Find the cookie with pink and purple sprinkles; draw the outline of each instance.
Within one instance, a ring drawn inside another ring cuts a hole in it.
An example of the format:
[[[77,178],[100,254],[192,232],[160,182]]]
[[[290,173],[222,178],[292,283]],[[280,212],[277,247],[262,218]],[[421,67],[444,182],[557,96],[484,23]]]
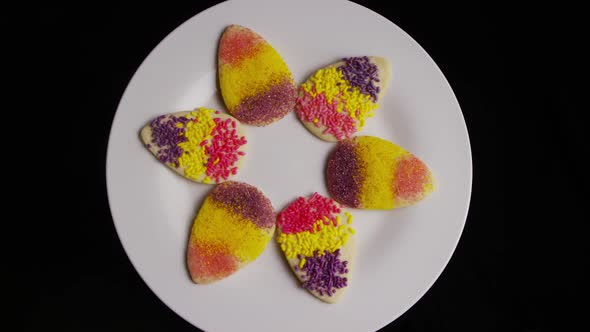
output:
[[[373,116],[374,110],[378,108],[378,103],[383,97],[390,75],[390,64],[385,58],[364,56],[345,58],[338,62],[318,70],[304,83],[300,86],[296,106],[296,112],[300,120],[309,131],[321,139],[328,141],[337,141],[349,138],[362,129],[367,119]]]
[[[349,285],[355,248],[354,243],[354,230],[350,225],[353,219],[351,214],[342,210],[341,206],[333,200],[315,193],[308,198],[300,197],[277,215],[277,241],[295,275],[301,282],[302,287],[321,300],[328,303],[334,303],[338,301]]]
[[[202,107],[191,111],[179,112],[160,116],[154,119],[141,130],[140,136],[146,148],[154,154],[158,160],[179,174],[192,181],[212,184],[227,181],[237,174],[241,163],[246,153],[247,140],[243,129],[239,121],[229,115],[213,110]]]

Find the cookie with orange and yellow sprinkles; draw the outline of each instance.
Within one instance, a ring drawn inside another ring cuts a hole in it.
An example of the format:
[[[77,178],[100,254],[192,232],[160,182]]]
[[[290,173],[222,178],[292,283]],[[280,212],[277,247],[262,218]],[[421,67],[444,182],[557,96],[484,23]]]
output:
[[[390,76],[390,64],[385,58],[364,56],[362,57],[350,57],[318,70],[304,83],[300,86],[296,106],[296,112],[300,120],[309,131],[321,139],[328,141],[338,141],[352,137],[364,127],[366,120],[374,115],[374,110],[378,108],[378,103],[384,95]]]
[[[145,147],[154,154],[158,160],[182,176],[192,181],[213,184],[227,181],[237,174],[241,162],[246,153],[247,140],[243,129],[239,121],[229,115],[213,110],[202,107],[191,111],[179,112],[160,116],[154,119],[141,130],[140,135]]]
[[[417,157],[395,144],[383,139],[371,136],[358,136],[347,140],[340,141],[333,152],[329,156],[326,173],[328,190],[332,198],[345,206],[364,209],[392,209],[412,205],[423,199],[434,190],[435,180],[429,168]]]
[[[187,248],[187,265],[191,278],[195,283],[208,284],[228,277],[255,260],[264,250],[271,239],[275,229],[275,212],[269,199],[257,188],[243,182],[229,181],[217,185],[205,199],[193,223]]]
[[[218,48],[218,74],[221,92],[226,107],[233,116],[243,123],[256,126],[265,126],[279,120],[294,109],[296,94],[296,87],[291,73],[285,62],[276,50],[262,37],[248,28],[237,25],[230,25],[225,30],[220,40]]]
[[[351,214],[342,210],[341,205],[329,198],[315,193],[308,198],[300,197],[277,215],[277,241],[295,275],[301,282],[302,287],[321,300],[328,303],[335,303],[340,299],[349,285],[354,257],[354,230],[350,225],[353,219]]]

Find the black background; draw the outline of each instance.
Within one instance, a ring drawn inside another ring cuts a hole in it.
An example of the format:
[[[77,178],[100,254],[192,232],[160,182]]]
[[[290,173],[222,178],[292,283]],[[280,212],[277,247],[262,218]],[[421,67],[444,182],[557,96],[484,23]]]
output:
[[[464,232],[452,259],[436,283],[417,304],[383,330],[392,331],[541,331],[560,330],[580,316],[574,309],[563,316],[553,309],[568,308],[580,295],[588,259],[578,258],[583,251],[583,233],[577,229],[583,220],[583,200],[588,178],[583,172],[583,143],[588,141],[580,107],[573,101],[579,86],[573,80],[582,75],[576,64],[581,57],[579,48],[588,38],[583,38],[578,7],[534,5],[515,9],[513,5],[386,4],[378,1],[357,1],[393,21],[410,35],[431,55],[450,83],[460,103],[470,135],[474,170],[472,201]],[[19,110],[33,110],[43,133],[59,146],[33,140],[34,158],[35,203],[25,211],[35,216],[25,226],[33,238],[16,259],[25,267],[25,301],[17,330],[106,331],[192,331],[196,329],[172,312],[150,291],[132,267],[116,235],[108,205],[105,180],[105,158],[110,126],[123,90],[142,61],[163,38],[181,23],[217,2],[216,1],[125,5],[48,5],[6,10],[2,14],[2,29],[8,57],[4,64],[18,74],[12,82]],[[39,176],[39,160],[49,176]],[[32,192],[15,191],[30,200]]]

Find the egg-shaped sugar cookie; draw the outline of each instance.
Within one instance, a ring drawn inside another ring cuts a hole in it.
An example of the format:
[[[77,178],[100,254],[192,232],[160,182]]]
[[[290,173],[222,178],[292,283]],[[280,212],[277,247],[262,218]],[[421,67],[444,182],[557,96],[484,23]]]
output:
[[[141,138],[146,148],[154,154],[158,160],[179,174],[192,181],[213,184],[227,181],[237,174],[240,165],[246,153],[247,140],[240,122],[231,116],[214,110],[202,107],[191,111],[179,112],[160,116],[154,119],[143,128],[140,133]]]
[[[326,173],[328,190],[332,198],[345,206],[364,209],[391,209],[411,205],[421,200],[434,190],[434,179],[430,170],[420,159],[397,145],[386,140],[370,136],[360,136],[338,142],[336,148],[329,156]]]
[[[225,30],[220,40],[218,50],[218,71],[221,94],[227,108],[232,115],[243,123],[256,126],[265,126],[278,120],[294,109],[296,94],[296,87],[291,72],[277,51],[265,40],[259,35],[250,29],[237,25],[230,25]]]
[[[299,88],[296,104],[296,113],[303,124],[313,134],[325,141],[337,141],[349,138],[362,129],[367,119],[372,117],[379,101],[383,98],[391,72],[390,64],[384,57],[350,57],[318,70],[304,83]]]
[[[254,261],[264,250],[271,239],[275,229],[275,212],[269,199],[257,188],[245,183],[233,181],[229,181],[217,185],[205,199],[193,223],[189,239],[187,251],[187,265],[191,278],[195,283],[208,284],[227,277]]]
[[[290,267],[305,289],[324,302],[331,303],[337,302],[348,288],[355,255],[354,230],[350,226],[353,218],[351,214],[342,210],[339,204],[333,200],[315,193],[308,198],[300,197],[277,215],[277,241]]]

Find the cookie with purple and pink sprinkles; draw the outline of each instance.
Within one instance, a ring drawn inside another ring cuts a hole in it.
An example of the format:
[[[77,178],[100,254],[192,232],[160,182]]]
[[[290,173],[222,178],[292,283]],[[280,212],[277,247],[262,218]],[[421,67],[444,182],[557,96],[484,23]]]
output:
[[[143,128],[140,133],[141,138],[146,148],[154,154],[158,160],[182,176],[192,181],[213,184],[227,181],[237,174],[241,163],[246,153],[247,140],[240,122],[231,116],[218,111],[202,107],[191,111],[180,112],[159,116],[154,119]]]
[[[328,303],[334,303],[338,301],[349,285],[355,247],[354,238],[355,231],[350,225],[353,219],[350,213],[342,210],[339,204],[333,200],[315,193],[308,198],[300,197],[277,215],[277,241],[295,275],[301,282],[302,287],[321,300]]]
[[[295,108],[297,115],[306,128],[313,134],[325,141],[338,141],[349,138],[362,129],[369,118],[373,116],[374,110],[378,108],[378,102],[382,99],[387,86],[390,74],[390,64],[385,58],[361,56],[345,58],[338,62],[318,70],[304,83],[300,86]]]

